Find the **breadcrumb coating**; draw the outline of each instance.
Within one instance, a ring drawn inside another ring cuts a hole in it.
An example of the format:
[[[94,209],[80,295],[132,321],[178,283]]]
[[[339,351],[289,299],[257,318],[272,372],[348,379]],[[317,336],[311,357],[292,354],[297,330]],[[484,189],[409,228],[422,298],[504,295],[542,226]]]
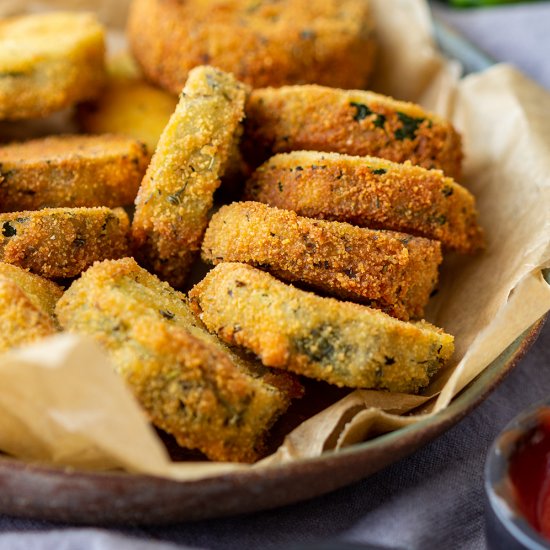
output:
[[[99,260],[119,258],[128,255],[129,218],[123,209],[96,208],[63,208],[16,212],[0,214],[1,235],[0,240],[0,261],[12,264],[31,271],[47,278],[65,278],[77,276],[94,262]]]
[[[12,348],[27,344],[56,333],[57,329],[53,319],[32,301],[30,296],[13,280],[0,275],[0,352],[4,352]]]
[[[373,157],[357,157],[340,154],[299,151],[275,155],[258,168],[246,185],[244,198],[295,211],[303,216],[348,222],[363,227],[396,230],[441,241],[445,249],[472,254],[483,247],[483,232],[478,223],[475,199],[471,193],[438,170],[427,170],[407,162],[400,164]]]
[[[105,82],[105,31],[92,13],[54,12],[27,15],[0,20],[0,119],[22,119],[43,117],[81,101],[92,99],[98,96]]]
[[[100,136],[67,135],[42,138],[0,147],[0,211],[7,212],[62,207],[89,207],[102,206],[115,207],[133,204],[149,161],[149,156],[145,147],[141,142],[122,136],[105,134]]]
[[[209,64],[234,74],[237,79],[254,87],[275,86],[299,83],[312,83],[349,88],[362,88],[366,86],[374,65],[376,45],[368,0],[280,0],[276,2],[255,0],[134,0],[131,5],[128,26],[128,38],[134,54],[148,79],[174,93],[179,93],[185,82],[188,72],[195,66]]]
[[[41,310],[53,318],[56,304],[63,294],[63,289],[54,282],[29,272],[19,267],[6,263],[0,262],[0,277],[11,280],[24,292],[35,307]]]
[[[199,67],[191,71],[177,107],[161,137],[138,193],[132,231],[135,254],[139,262],[178,289],[182,286],[191,263],[197,254],[213,203],[213,194],[219,185],[234,146],[234,141],[240,136],[240,123],[243,117],[246,88],[230,75],[211,67]]]
[[[437,168],[456,179],[460,178],[462,156],[461,137],[449,122],[431,113],[426,112],[419,105],[400,101],[368,91],[335,89],[311,85],[258,89],[254,90],[247,101],[245,131],[243,138],[243,150],[248,161],[257,166],[273,154],[301,150],[335,152],[360,156],[370,155],[398,162],[409,160],[414,164],[430,169]]]
[[[58,304],[57,313],[62,326],[68,330],[91,335],[107,350],[117,371],[121,374],[155,425],[172,434],[181,446],[200,450],[213,460],[253,462],[262,454],[265,434],[279,415],[288,407],[291,395],[287,391],[289,377],[274,375],[260,365],[237,356],[201,326],[189,310],[184,296],[138,266],[132,258],[97,263],[72,284]]]
[[[424,321],[409,323],[395,319],[382,312],[357,304],[317,296],[281,282],[268,274],[248,265],[233,263],[222,263],[209,272],[189,293],[191,307],[208,329],[230,345],[240,345],[256,354],[265,365],[288,370],[340,386],[381,389],[399,392],[413,393],[428,385],[431,376],[453,355],[454,337]]]
[[[202,247],[203,260],[216,264],[223,262],[239,262],[251,264],[288,281],[298,281],[332,295],[369,305],[406,321],[411,317],[422,317],[423,309],[438,279],[438,267],[442,260],[440,243],[399,233],[366,229],[339,222],[315,220],[298,216],[293,212],[270,207],[256,202],[244,202],[222,207],[212,218],[206,232]]]

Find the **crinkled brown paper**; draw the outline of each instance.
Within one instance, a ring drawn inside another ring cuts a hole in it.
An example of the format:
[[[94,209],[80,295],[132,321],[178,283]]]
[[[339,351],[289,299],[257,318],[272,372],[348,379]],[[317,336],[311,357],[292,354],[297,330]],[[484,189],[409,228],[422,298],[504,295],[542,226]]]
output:
[[[455,396],[524,331],[550,309],[550,286],[544,281],[541,270],[550,264],[550,95],[510,66],[502,65],[458,81],[458,64],[444,60],[434,48],[427,5],[420,0],[372,0],[381,44],[379,69],[373,88],[398,98],[413,100],[452,119],[464,137],[466,157],[462,182],[475,194],[487,239],[487,251],[475,257],[447,256],[442,270],[440,291],[430,306],[428,319],[456,336],[456,351],[452,363],[438,375],[422,397],[363,390],[354,392],[293,430],[278,451],[252,468],[317,455],[418,421],[446,407]],[[0,449],[21,459],[85,468],[117,468],[180,479],[193,479],[251,466],[213,463],[173,463],[132,396],[96,345],[87,339],[63,334],[28,348],[6,354],[0,364]],[[4,14],[52,8],[86,9],[95,10],[113,30],[124,24],[126,2],[61,0],[41,1],[3,0],[0,10]],[[423,414],[399,415],[420,408]]]

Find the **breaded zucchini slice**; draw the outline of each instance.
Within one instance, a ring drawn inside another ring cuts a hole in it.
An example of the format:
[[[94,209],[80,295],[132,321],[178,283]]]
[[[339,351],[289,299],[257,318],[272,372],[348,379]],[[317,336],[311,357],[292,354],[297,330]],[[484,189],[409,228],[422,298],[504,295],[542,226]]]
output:
[[[63,208],[16,212],[0,214],[0,261],[15,265],[48,278],[65,278],[77,276],[94,262],[99,260],[119,258],[128,255],[129,218],[122,208],[112,209],[104,207],[95,208]]]
[[[104,30],[93,14],[85,13],[55,12],[28,15],[0,20],[0,119],[21,119],[42,117],[81,101],[96,98],[105,82],[105,66],[104,61],[105,43]]]
[[[177,102],[177,97],[153,86],[138,78],[110,77],[107,85],[100,97],[93,102],[89,102],[80,105],[77,114],[80,126],[86,132],[94,134],[112,133],[126,135],[145,143],[150,153],[154,152],[161,134],[175,109]]]
[[[63,294],[63,289],[54,282],[29,272],[19,267],[6,263],[0,262],[0,277],[13,281],[27,296],[36,308],[37,308],[53,318],[56,304]]]
[[[213,203],[213,195],[219,184],[241,130],[240,123],[243,117],[246,88],[229,75],[211,67],[197,67],[190,74],[175,112],[163,133],[138,193],[132,231],[135,253],[140,262],[175,287],[181,287],[191,263],[200,247],[200,243],[208,221],[208,215]]]
[[[89,207],[100,206],[117,207],[133,203],[149,161],[149,156],[145,147],[141,142],[123,136],[111,135],[92,136],[66,135],[32,140],[0,147],[0,211],[5,212],[61,207]]]
[[[407,162],[400,164],[379,158],[350,156],[336,153],[297,151],[292,153],[275,155],[254,172],[245,188],[245,198],[292,210],[303,216],[349,222],[357,226],[401,231],[441,241],[446,249],[467,253],[475,252],[483,246],[483,233],[478,224],[475,199],[471,193],[438,170],[427,170]]]
[[[430,169],[437,168],[456,179],[460,177],[462,156],[461,137],[450,123],[436,115],[425,111],[419,105],[400,101],[368,91],[335,89],[312,85],[255,89],[247,100],[245,130],[243,138],[243,149],[247,160],[256,166],[275,153],[303,150],[334,152],[360,156],[370,155],[398,162],[409,160],[414,164]]]
[[[189,310],[184,296],[138,266],[132,258],[97,263],[72,284],[58,304],[56,312],[64,329],[91,335],[107,350],[117,371],[121,374],[155,425],[172,434],[181,446],[200,450],[213,460],[253,462],[262,453],[264,436],[275,420],[288,406],[291,396],[282,388],[286,379],[272,375],[261,365],[239,358],[217,339],[201,327]]]
[[[382,310],[391,315],[405,320],[423,315],[423,309],[438,279],[438,267],[442,260],[439,242],[398,233],[356,227],[346,223],[318,220],[297,216],[294,212],[271,207],[255,202],[244,202],[222,207],[211,219],[202,244],[202,256],[205,261],[217,264],[221,262],[242,262],[261,268],[287,281],[298,281],[335,296],[363,303]]]
[[[0,353],[12,348],[33,342],[37,340],[56,333],[57,329],[53,318],[42,309],[36,305],[35,300],[28,294],[13,280],[0,275]]]
[[[234,263],[221,263],[189,292],[190,305],[209,330],[231,345],[240,345],[255,353],[265,365],[285,369],[340,386],[382,389],[399,392],[414,393],[428,384],[431,376],[448,360],[454,350],[453,337],[425,321],[409,323],[395,319],[382,312],[357,304],[320,297],[285,284],[266,273],[247,265]]]
[[[128,36],[131,47],[147,78],[174,93],[179,93],[185,82],[188,72],[195,66],[209,64],[234,74],[237,79],[255,87],[311,82],[332,86],[362,88],[366,85],[373,68],[376,47],[369,4],[368,0],[280,0],[276,2],[256,0],[187,0],[134,0],[131,5],[128,26]]]

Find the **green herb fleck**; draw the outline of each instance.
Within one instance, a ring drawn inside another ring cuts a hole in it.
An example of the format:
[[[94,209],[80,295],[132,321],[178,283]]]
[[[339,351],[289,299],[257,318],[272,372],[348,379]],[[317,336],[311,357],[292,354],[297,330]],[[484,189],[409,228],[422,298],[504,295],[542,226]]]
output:
[[[407,115],[401,112],[397,112],[398,117],[403,126],[395,131],[395,138],[399,140],[409,139],[413,140],[416,136],[416,132],[420,124],[426,119],[420,118],[414,118]]]
[[[378,128],[384,128],[386,118],[385,116],[381,114],[377,114],[377,116],[374,121],[374,126]]]
[[[6,71],[4,72],[0,72],[0,78],[14,78],[26,76],[27,73],[20,71]]]
[[[375,175],[382,175],[386,173],[388,171],[386,170],[381,168],[379,169],[371,169],[371,173]]]
[[[175,315],[175,314],[168,310],[162,310],[162,309],[158,311],[163,317],[169,320],[170,320],[174,319]]]
[[[330,362],[331,358],[334,354],[335,350],[333,343],[334,336],[333,331],[329,325],[322,325],[312,330],[309,335],[296,340],[294,345],[298,352],[307,356],[311,361],[318,362]]]
[[[304,40],[314,39],[316,35],[314,31],[309,29],[304,29],[304,30],[300,32],[300,38]]]
[[[187,181],[184,186],[180,189],[174,193],[167,196],[167,201],[171,204],[175,206],[181,204],[181,197],[184,193],[186,189],[187,185]]]
[[[16,229],[9,223],[11,222],[4,222],[2,232],[3,236],[8,238],[16,235],[17,233]]]
[[[280,192],[283,192],[283,186],[282,182],[279,181],[278,184],[278,188]]]
[[[374,119],[372,121],[374,126],[378,128],[384,128],[386,117],[373,111],[367,106],[361,103],[351,102],[350,103],[351,106],[355,107],[356,113],[353,118],[357,121],[361,121],[369,116],[374,115]]]
[[[445,185],[442,189],[442,194],[446,197],[451,196],[453,193],[454,192],[452,187],[449,185]]]
[[[356,109],[356,113],[353,118],[357,121],[360,121],[364,119],[368,116],[372,114],[374,114],[367,106],[361,103],[354,102],[350,102],[350,105]]]
[[[343,272],[347,277],[352,279],[357,277],[355,276],[357,276],[355,271],[351,268],[347,268],[343,269]]]

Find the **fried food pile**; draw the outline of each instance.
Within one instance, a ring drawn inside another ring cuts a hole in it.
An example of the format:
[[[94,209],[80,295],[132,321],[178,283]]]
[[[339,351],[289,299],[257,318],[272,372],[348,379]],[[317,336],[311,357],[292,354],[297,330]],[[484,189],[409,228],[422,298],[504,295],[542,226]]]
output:
[[[368,2],[357,0],[218,1],[134,0],[128,26],[129,42],[148,83],[130,57],[104,60],[104,31],[93,16],[63,13],[26,16],[0,21],[0,119],[31,119],[71,106],[83,134],[50,136],[0,146],[0,299],[2,303],[2,352],[63,330],[89,335],[101,345],[155,426],[173,436],[180,446],[198,450],[211,460],[253,462],[267,453],[269,430],[303,392],[301,376],[343,387],[414,393],[421,391],[454,353],[453,336],[423,320],[425,304],[436,289],[443,252],[478,253],[484,246],[473,195],[458,183],[462,158],[461,137],[449,122],[415,105],[363,90],[374,67],[375,42]],[[199,258],[215,266],[199,281]],[[70,29],[55,45],[51,38],[63,24]]]

